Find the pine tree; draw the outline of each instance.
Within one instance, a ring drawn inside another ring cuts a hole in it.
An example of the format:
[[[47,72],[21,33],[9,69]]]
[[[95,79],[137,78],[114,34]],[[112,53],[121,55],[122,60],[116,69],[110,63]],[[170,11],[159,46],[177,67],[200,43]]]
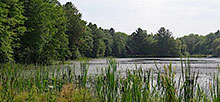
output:
[[[81,57],[80,49],[79,47],[83,45],[83,41],[84,42],[82,38],[83,38],[85,33],[86,33],[86,22],[81,19],[82,15],[77,9],[71,2],[68,2],[64,5],[63,6],[67,20],[67,29],[66,33],[68,36],[69,42],[69,46],[72,56],[71,54],[71,59],[73,59]]]

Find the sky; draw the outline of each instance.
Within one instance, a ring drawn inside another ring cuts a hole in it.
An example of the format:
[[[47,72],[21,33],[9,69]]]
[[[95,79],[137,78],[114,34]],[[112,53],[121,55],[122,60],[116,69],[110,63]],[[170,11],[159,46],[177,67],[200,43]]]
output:
[[[96,24],[100,27],[107,29],[113,28],[117,31],[124,32],[130,35],[139,27],[145,30],[149,33],[157,33],[160,27],[164,27],[172,32],[174,37],[179,37],[193,33],[195,34],[204,35],[208,34],[211,32],[216,32],[220,27],[220,0],[58,0],[63,4],[69,1],[74,3],[74,4],[79,10],[83,15],[82,19],[86,20],[87,22],[91,22]]]

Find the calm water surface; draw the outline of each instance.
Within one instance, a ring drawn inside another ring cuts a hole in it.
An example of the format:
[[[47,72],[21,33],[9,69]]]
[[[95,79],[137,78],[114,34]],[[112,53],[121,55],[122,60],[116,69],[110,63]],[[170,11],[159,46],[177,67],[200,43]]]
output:
[[[120,71],[122,75],[126,73],[124,72],[127,70],[135,70],[137,66],[137,68],[141,68],[144,70],[149,70],[151,67],[156,77],[156,73],[159,71],[156,68],[156,64],[158,67],[163,73],[163,67],[169,65],[171,62],[173,68],[176,67],[176,78],[178,79],[181,73],[181,58],[116,58],[116,60],[118,63],[118,71]],[[190,62],[191,73],[192,72],[199,73],[199,75],[198,82],[202,88],[206,90],[204,91],[208,91],[209,82],[210,83],[211,83],[213,78],[213,75],[217,73],[217,69],[220,63],[220,58],[182,58],[183,63],[187,60],[191,61]],[[100,73],[100,69],[104,68],[108,66],[107,59],[93,59],[89,61],[89,74],[91,75],[95,75]],[[80,66],[80,62],[73,62],[76,66]],[[184,67],[187,65],[183,64]]]
[[[132,70],[136,68],[136,67],[139,68],[141,67],[142,69],[147,70],[150,68],[151,68],[154,70],[156,70],[156,64],[162,71],[164,65],[166,66],[170,64],[171,62],[173,67],[176,67],[176,71],[177,73],[180,72],[181,66],[181,58],[116,58],[116,60],[118,63],[118,70],[123,72],[124,71],[129,70],[127,69]],[[211,74],[217,71],[217,68],[220,63],[220,58],[189,58],[190,64],[190,68],[194,71],[198,72],[202,74]],[[108,66],[107,59],[93,59],[89,61],[89,72],[90,74],[94,74],[100,69]],[[189,59],[187,58],[182,58],[183,66],[185,66],[185,61]],[[79,63],[81,62],[72,62],[77,66],[81,65]],[[187,65],[188,67],[188,64]]]

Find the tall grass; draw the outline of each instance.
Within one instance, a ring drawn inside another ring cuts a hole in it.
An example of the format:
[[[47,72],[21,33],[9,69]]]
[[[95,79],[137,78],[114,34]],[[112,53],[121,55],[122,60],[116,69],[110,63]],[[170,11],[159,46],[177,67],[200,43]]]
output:
[[[219,68],[217,73],[213,75],[212,83],[210,83],[209,87],[210,91],[206,94],[197,81],[199,77],[199,72],[195,73],[196,72],[191,71],[190,62],[185,60],[185,62],[181,61],[181,73],[176,75],[176,69],[171,63],[168,65],[164,65],[163,68],[156,67],[156,72],[151,69],[145,70],[141,67],[136,66],[136,70],[127,70],[125,76],[121,75],[118,69],[119,64],[113,59],[108,59],[108,66],[103,70],[101,74],[88,76],[89,68],[89,62],[87,61],[80,64],[80,69],[73,66],[27,66],[16,64],[9,63],[7,64],[1,64],[0,69],[0,101],[12,102],[14,101],[18,102],[29,101],[59,101],[57,102],[67,101],[98,102],[96,101],[107,102],[174,102],[204,102],[208,101],[219,102],[220,100],[220,91]],[[78,69],[79,69],[80,73],[76,73]]]

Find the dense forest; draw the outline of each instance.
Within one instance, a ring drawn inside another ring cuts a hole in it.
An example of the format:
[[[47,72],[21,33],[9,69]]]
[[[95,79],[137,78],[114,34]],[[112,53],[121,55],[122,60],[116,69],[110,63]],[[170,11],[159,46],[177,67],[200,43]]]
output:
[[[114,28],[104,29],[91,22],[89,23],[82,19],[82,14],[72,2],[68,2],[62,6],[57,0],[0,0],[0,63],[9,62],[14,62],[30,64],[31,63],[48,64],[54,61],[62,61],[76,59],[82,57],[90,57],[92,58],[114,56],[112,57],[175,57],[193,55],[207,55],[220,56],[220,31],[208,34],[205,36],[194,34],[187,35],[179,38],[174,38],[171,31],[163,27],[160,28],[156,34],[149,34],[146,30],[139,28],[130,35],[122,32],[116,32]]]

